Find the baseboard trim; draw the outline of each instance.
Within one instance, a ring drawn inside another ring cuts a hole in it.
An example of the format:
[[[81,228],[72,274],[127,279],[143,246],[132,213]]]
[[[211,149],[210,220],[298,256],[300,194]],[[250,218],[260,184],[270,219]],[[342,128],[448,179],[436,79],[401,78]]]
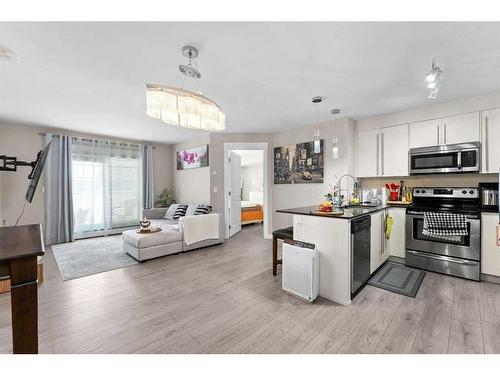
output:
[[[492,275],[485,274],[481,274],[481,278],[480,276],[481,281],[492,282],[490,283],[500,284],[500,277]]]
[[[391,261],[395,263],[405,264],[406,263],[406,259],[404,258],[399,257],[395,256],[389,256],[388,261]]]

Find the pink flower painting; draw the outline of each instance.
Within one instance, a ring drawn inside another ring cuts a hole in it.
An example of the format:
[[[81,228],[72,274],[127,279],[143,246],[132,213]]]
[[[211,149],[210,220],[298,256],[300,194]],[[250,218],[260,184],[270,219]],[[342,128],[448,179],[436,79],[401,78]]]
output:
[[[177,152],[177,169],[179,170],[206,167],[208,166],[208,145],[205,145],[197,147],[188,149]]]

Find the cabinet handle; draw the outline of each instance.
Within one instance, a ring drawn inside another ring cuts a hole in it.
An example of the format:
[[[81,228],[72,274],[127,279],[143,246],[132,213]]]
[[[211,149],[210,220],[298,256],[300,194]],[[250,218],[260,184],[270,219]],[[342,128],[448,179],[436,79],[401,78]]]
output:
[[[489,121],[488,116],[485,116],[485,129],[484,144],[485,150],[486,172],[489,172],[490,168],[489,167],[489,157],[490,159],[489,150]]]
[[[444,140],[444,144],[448,143],[447,142],[447,138],[446,140],[447,136],[446,132],[447,130],[447,126],[448,125],[444,124],[444,130],[443,128],[444,134],[444,138],[443,136]]]
[[[441,144],[440,143],[440,139],[439,141],[440,135],[440,125],[438,125],[437,128],[437,145]]]
[[[377,143],[377,149],[376,166],[376,175],[379,176],[379,161],[380,147],[379,142],[380,144],[380,134],[377,134],[377,139],[376,137]]]
[[[384,169],[385,169],[384,164],[384,133],[382,133],[381,136],[381,171],[381,175],[383,176],[385,172]]]

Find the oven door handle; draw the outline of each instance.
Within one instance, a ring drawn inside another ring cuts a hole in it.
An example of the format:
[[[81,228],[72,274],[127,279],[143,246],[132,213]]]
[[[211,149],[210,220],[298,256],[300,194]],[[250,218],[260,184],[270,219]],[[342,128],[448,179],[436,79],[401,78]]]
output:
[[[480,219],[479,215],[467,214],[466,215],[466,221],[469,222],[473,220],[480,220]],[[410,216],[423,216],[424,214],[423,212],[409,211],[407,211],[406,214]]]
[[[422,216],[425,214],[423,212],[409,211],[407,211],[407,214],[411,215],[415,215]]]
[[[416,256],[423,257],[436,260],[446,261],[459,264],[466,265],[477,265],[477,262],[459,259],[438,255],[433,255],[425,253],[423,253],[411,250],[406,251]]]

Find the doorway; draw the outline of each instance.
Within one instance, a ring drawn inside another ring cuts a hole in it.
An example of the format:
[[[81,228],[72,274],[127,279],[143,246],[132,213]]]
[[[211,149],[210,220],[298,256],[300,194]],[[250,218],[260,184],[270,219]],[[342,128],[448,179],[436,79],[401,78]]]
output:
[[[241,231],[241,229],[248,225],[259,223],[263,223],[263,236],[270,239],[269,228],[268,180],[267,159],[267,149],[268,145],[264,143],[224,143],[225,167],[224,166],[225,175],[224,203],[225,209],[225,237],[229,238]]]

